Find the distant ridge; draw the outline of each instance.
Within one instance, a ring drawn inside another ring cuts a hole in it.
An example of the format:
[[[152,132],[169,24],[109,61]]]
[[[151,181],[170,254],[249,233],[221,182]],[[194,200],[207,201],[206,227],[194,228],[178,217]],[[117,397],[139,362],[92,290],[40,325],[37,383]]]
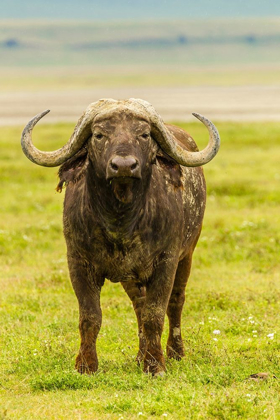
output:
[[[0,49],[2,61],[2,67],[11,66],[32,66],[83,65],[162,65],[185,65],[256,64],[268,63],[275,64],[280,62],[280,17],[278,18],[265,18],[193,20],[163,22],[159,20],[151,22],[147,21],[129,22],[51,21],[32,22],[24,20],[18,21],[0,21]]]

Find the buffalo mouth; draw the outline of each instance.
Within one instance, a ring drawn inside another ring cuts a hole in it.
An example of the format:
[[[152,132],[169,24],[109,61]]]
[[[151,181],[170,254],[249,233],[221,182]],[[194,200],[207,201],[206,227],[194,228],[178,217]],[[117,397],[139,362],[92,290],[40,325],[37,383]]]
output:
[[[131,177],[115,177],[110,180],[110,183],[112,187],[113,193],[117,200],[125,204],[130,204],[133,200],[133,191],[135,184],[135,183],[139,182],[139,178]]]

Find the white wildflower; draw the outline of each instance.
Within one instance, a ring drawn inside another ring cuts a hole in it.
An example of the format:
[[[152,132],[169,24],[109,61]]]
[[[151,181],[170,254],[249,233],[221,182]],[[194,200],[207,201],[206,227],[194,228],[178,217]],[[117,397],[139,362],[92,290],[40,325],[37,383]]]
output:
[[[218,335],[222,332],[219,330],[215,330],[214,329],[213,334]]]
[[[251,394],[246,394],[246,397],[248,397],[247,401],[249,402],[253,401],[251,399]]]

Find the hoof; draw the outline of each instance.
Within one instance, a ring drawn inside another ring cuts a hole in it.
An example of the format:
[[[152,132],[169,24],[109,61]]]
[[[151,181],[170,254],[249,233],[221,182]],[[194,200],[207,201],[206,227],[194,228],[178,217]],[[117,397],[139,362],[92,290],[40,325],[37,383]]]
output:
[[[167,345],[166,349],[167,357],[170,359],[181,360],[185,355],[183,344],[182,342],[182,344],[172,345]]]
[[[156,373],[153,375],[156,377],[163,377],[167,374],[166,373],[165,371],[161,371]]]
[[[145,373],[154,377],[164,377],[166,375],[166,371],[165,368],[161,367],[159,367],[156,369],[152,369],[149,367],[148,369],[144,369],[144,373]]]
[[[92,359],[87,361],[86,359],[79,354],[76,359],[75,368],[80,374],[91,374],[96,372],[98,368],[98,361],[96,360],[92,360]]]
[[[149,359],[147,360],[146,358],[144,361],[144,372],[153,376],[162,376],[164,375],[166,370],[165,365],[164,358],[162,358],[160,362],[159,362],[154,359],[153,360]]]

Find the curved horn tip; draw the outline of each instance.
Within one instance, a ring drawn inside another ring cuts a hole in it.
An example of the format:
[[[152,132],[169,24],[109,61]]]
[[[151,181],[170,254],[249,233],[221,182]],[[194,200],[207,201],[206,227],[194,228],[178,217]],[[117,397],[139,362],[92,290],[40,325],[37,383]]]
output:
[[[33,124],[35,123],[35,124],[40,120],[47,114],[51,111],[49,110],[50,109],[46,110],[36,115],[32,118],[33,119],[29,122]]]
[[[206,118],[200,114],[193,112],[192,114],[193,116],[201,121],[202,120]]]
[[[40,115],[43,117],[44,116],[50,112],[50,109],[43,111]]]

